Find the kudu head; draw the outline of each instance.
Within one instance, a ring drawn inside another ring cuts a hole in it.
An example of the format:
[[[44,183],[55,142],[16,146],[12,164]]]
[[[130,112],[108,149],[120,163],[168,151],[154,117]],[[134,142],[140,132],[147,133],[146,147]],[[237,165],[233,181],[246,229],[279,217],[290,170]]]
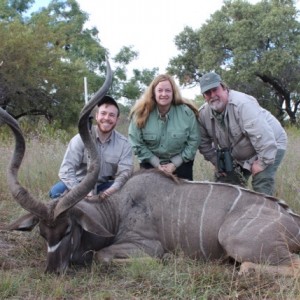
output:
[[[89,116],[93,109],[101,100],[106,94],[112,82],[112,73],[108,60],[106,79],[103,85],[83,108],[80,114],[78,125],[79,132],[82,139],[89,154],[91,163],[84,179],[75,187],[57,200],[49,200],[45,203],[38,200],[25,188],[18,182],[18,172],[25,153],[25,141],[21,130],[16,120],[0,107],[0,123],[5,123],[10,127],[14,134],[15,140],[15,147],[7,172],[7,179],[9,188],[13,197],[23,208],[29,212],[6,227],[9,230],[20,230],[25,231],[32,230],[38,223],[41,236],[46,240],[48,249],[46,272],[61,273],[66,269],[72,259],[74,253],[80,242],[80,232],[84,227],[84,230],[103,237],[112,236],[97,221],[92,219],[79,208],[75,210],[74,206],[88,194],[93,188],[97,180],[99,172],[100,164],[96,148],[89,132]]]

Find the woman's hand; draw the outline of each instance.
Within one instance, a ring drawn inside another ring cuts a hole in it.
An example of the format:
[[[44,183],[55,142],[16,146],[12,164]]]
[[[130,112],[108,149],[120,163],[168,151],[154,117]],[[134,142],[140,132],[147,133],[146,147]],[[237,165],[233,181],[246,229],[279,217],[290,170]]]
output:
[[[167,164],[159,165],[159,167],[158,168],[163,171],[167,173],[170,173],[171,174],[175,172],[176,168],[176,167],[173,163],[169,163]]]

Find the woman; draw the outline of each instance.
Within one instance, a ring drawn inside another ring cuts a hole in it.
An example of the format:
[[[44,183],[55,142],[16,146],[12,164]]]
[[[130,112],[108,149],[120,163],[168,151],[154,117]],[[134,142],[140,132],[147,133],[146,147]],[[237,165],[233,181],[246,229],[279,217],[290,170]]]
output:
[[[136,102],[130,113],[131,120],[129,128],[129,140],[132,145],[135,154],[139,160],[141,168],[157,168],[168,173],[174,173],[179,177],[184,179],[193,180],[193,163],[196,152],[200,142],[199,128],[197,119],[198,113],[197,109],[190,103],[183,99],[177,86],[173,78],[166,74],[156,76],[143,95],[141,99]]]

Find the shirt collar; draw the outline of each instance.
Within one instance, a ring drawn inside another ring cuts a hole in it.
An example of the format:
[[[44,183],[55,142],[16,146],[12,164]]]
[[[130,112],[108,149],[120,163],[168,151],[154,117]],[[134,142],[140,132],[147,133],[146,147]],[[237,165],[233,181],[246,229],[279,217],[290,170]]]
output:
[[[169,120],[170,118],[171,113],[172,115],[173,105],[171,105],[169,110],[164,117],[161,116],[157,106],[156,107],[157,118],[160,120]]]
[[[100,132],[98,126],[94,126],[97,128],[95,128],[96,130],[95,129],[96,139],[100,142],[101,142],[100,139]],[[112,131],[110,136],[109,137],[105,142],[109,142],[114,138],[115,134],[115,130],[113,128],[113,131]]]

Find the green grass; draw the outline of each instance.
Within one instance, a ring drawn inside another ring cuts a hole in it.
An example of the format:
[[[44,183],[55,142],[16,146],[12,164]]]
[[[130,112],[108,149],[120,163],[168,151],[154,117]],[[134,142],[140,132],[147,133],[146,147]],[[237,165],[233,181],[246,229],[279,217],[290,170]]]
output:
[[[45,245],[36,228],[31,232],[12,232],[0,231],[0,299],[153,299],[300,299],[300,292],[299,279],[273,275],[253,274],[246,276],[238,276],[237,269],[233,263],[195,261],[182,256],[181,253],[164,261],[152,260],[134,260],[130,263],[105,266],[97,264],[84,268],[69,268],[66,274],[59,277],[44,273],[46,254]],[[20,181],[34,195],[42,201],[49,201],[48,196],[49,187],[58,179],[57,174],[66,146],[67,137],[64,132],[61,139],[51,133],[54,137],[44,135],[31,135],[27,142],[27,152],[19,174]],[[300,138],[300,131],[293,128],[288,128],[289,144],[287,153],[277,175],[276,196],[285,200],[293,210],[300,213],[300,156],[299,152]],[[0,226],[8,223],[24,213],[23,209],[13,200],[8,190],[6,180],[6,170],[13,147],[13,142],[9,132],[2,126],[0,132],[1,143],[0,148]],[[208,162],[204,161],[201,155],[197,154],[194,167],[194,174],[195,180],[213,180],[213,168]],[[127,134],[122,122],[120,130]]]

